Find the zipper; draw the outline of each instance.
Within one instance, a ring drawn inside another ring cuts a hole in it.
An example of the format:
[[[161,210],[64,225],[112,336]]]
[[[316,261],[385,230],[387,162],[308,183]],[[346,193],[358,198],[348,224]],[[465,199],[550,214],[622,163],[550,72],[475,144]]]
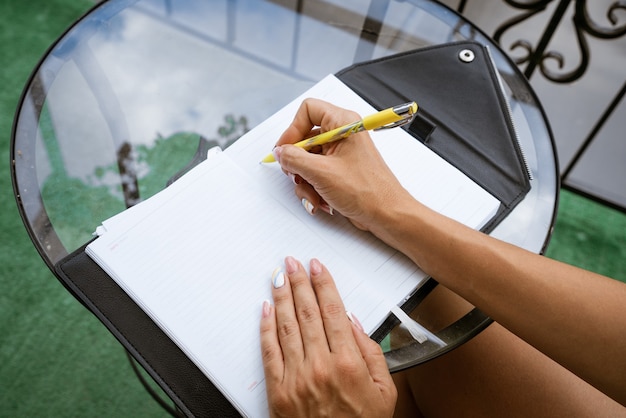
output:
[[[490,51],[489,47],[485,45],[485,49],[494,70],[500,89],[504,103],[505,103],[506,117],[514,134],[515,145],[522,162],[523,167],[529,180],[533,180],[534,178],[529,166],[525,152],[521,145],[519,135],[513,118],[511,106],[506,94],[505,88]]]

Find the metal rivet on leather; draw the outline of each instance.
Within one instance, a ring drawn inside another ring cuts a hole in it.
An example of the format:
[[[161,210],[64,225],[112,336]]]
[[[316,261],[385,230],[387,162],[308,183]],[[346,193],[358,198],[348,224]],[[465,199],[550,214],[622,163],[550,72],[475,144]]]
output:
[[[463,49],[459,54],[459,56],[460,60],[466,63],[470,63],[471,62],[475,59],[475,55],[473,51],[469,49]]]

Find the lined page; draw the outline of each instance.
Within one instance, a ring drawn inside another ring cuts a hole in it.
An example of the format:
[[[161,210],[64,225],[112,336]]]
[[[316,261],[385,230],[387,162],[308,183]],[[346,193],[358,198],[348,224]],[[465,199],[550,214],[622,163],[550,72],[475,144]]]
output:
[[[293,193],[293,185],[277,164],[259,164],[294,117],[303,95],[240,139],[225,151],[204,161],[164,191],[104,223],[105,232],[87,247],[87,252],[181,348],[243,414],[255,416],[267,416],[267,407],[258,330],[262,301],[271,298],[270,277],[274,268],[282,264],[285,256],[292,255],[306,264],[313,257],[319,258],[333,274],[347,309],[353,311],[370,334],[385,319],[393,304],[398,304],[425,280],[425,275],[402,254],[387,246],[370,234],[356,229],[342,215],[331,216],[321,213],[311,218]],[[373,132],[374,141],[390,167],[409,191],[427,206],[477,229],[496,212],[499,202],[461,173],[402,130]],[[375,112],[372,108],[333,76],[328,76],[304,96],[321,98],[365,115]]]
[[[403,186],[418,200],[433,209],[472,228],[479,229],[494,216],[500,202],[460,171],[401,128],[387,130],[369,131],[373,141],[387,164]],[[377,112],[374,108],[333,75],[328,75],[309,90],[294,100],[254,129],[245,135],[224,151],[244,170],[259,180],[259,186],[288,206],[294,205],[293,187],[290,183],[281,181],[277,178],[284,175],[277,164],[258,164],[272,149],[280,136],[289,125],[304,98],[318,98],[357,112],[363,117]],[[301,220],[305,221],[307,216],[301,214]],[[419,104],[420,97],[413,98]],[[401,103],[390,103],[390,107]]]
[[[338,276],[338,287],[346,304],[359,315],[375,308],[377,297],[363,285],[364,279],[346,261],[305,225],[293,220],[282,205],[253,186],[250,178],[222,154],[203,162],[195,174],[196,180],[176,190],[175,196],[141,219],[136,219],[133,228],[109,230],[88,246],[88,252],[180,347],[243,413],[258,416],[268,415],[259,339],[259,325],[262,301],[270,298],[270,276],[275,267],[279,266],[286,255],[292,255],[304,261],[316,255]]]
[[[373,331],[389,311],[391,301],[380,292],[389,289],[383,268],[379,291],[370,287],[372,278],[360,272],[367,266],[358,266],[358,259],[349,262],[314,231],[294,218],[284,206],[255,187],[253,181],[223,154],[211,158],[195,168],[194,181],[168,191],[169,199],[161,199],[147,212],[136,212],[140,217],[119,218],[104,234],[88,246],[87,252],[131,297],[216,385],[243,414],[264,417],[267,413],[265,386],[260,354],[259,331],[260,311],[263,299],[271,299],[270,276],[286,255],[292,255],[304,262],[314,257],[321,259],[332,272],[345,305],[361,319],[366,329]],[[392,253],[386,269],[395,267]],[[345,224],[346,231],[356,231],[351,225]],[[369,235],[370,242],[375,245],[380,244]],[[335,230],[333,235],[342,236],[341,230]],[[389,294],[406,296],[390,290]],[[229,178],[227,183],[219,180]]]
[[[279,201],[301,222],[308,226],[346,259],[352,261],[356,268],[368,276],[377,271],[377,280],[382,280],[383,284],[373,283],[375,287],[383,286],[386,297],[398,303],[422,283],[426,276],[407,258],[368,233],[358,230],[339,215],[331,217],[321,213],[312,218],[303,208],[293,191],[293,184],[284,174],[277,163],[259,164],[260,160],[271,150],[278,139],[291,122],[302,101],[308,97],[318,98],[355,111],[363,116],[375,113],[375,109],[333,75],[329,75],[313,87],[241,138],[225,151],[238,165],[257,181],[256,186]],[[475,229],[479,229],[494,216],[499,206],[499,201],[457,169],[402,129],[370,131],[374,143],[390,168],[405,188],[417,199],[430,208]],[[373,327],[379,324],[380,318],[363,318],[364,322]]]

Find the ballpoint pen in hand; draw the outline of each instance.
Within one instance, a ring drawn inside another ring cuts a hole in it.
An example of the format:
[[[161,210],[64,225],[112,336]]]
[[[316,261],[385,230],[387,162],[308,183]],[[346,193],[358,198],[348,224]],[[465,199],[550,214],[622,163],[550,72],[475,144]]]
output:
[[[361,120],[332,130],[301,141],[294,144],[294,145],[308,150],[315,146],[326,144],[342,139],[346,138],[351,135],[364,130],[374,130],[391,128],[403,125],[412,121],[418,109],[418,105],[414,102],[407,103],[388,108],[379,112],[365,117]],[[270,163],[275,161],[274,155],[270,153],[260,162],[265,163]]]

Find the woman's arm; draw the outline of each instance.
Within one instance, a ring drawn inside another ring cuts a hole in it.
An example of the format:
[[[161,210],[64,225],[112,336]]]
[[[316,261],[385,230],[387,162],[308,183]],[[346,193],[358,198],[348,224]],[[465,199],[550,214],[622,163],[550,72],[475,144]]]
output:
[[[407,255],[425,271],[444,285],[469,301],[514,333],[547,355],[622,404],[626,404],[626,285],[615,280],[540,256],[473,230],[434,212],[413,200],[407,199],[402,203],[388,209],[372,228],[372,232]]]
[[[626,284],[537,255],[495,239],[466,227],[429,209],[411,197],[389,170],[366,132],[321,148],[319,155],[286,145],[302,140],[316,125],[323,131],[359,119],[355,114],[318,100],[306,100],[290,126],[279,140],[275,153],[284,171],[297,179],[296,194],[312,203],[314,207],[330,207],[348,218],[358,227],[370,231],[388,244],[403,252],[432,277],[476,306],[523,339],[621,403],[626,404]]]

